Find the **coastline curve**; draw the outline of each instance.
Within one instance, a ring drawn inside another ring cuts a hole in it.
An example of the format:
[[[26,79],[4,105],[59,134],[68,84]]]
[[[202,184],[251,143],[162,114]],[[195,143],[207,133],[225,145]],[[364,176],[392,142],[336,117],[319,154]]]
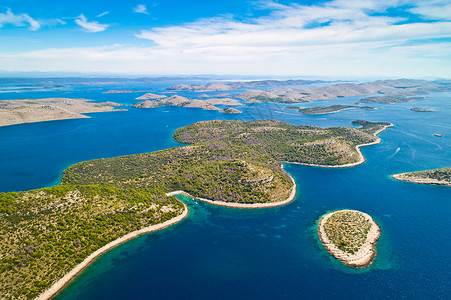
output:
[[[195,199],[201,201],[214,205],[233,208],[246,209],[257,209],[275,207],[286,205],[294,200],[296,195],[296,183],[293,177],[289,173],[285,172],[289,177],[293,184],[293,186],[289,196],[286,200],[281,201],[277,202],[257,203],[246,204],[244,203],[233,203],[221,201],[217,201],[209,199],[194,196],[182,190],[170,192],[165,195],[170,196],[182,194]],[[283,164],[282,167],[283,169]]]
[[[391,124],[390,125],[386,125],[382,128],[376,131],[373,135],[377,138],[376,141],[369,143],[356,145],[355,148],[358,153],[359,157],[359,159],[357,162],[340,165],[327,165],[313,164],[294,162],[284,162],[286,163],[302,165],[309,166],[317,167],[330,168],[344,168],[356,166],[364,163],[366,160],[360,149],[362,147],[369,146],[381,143],[382,140],[377,136],[379,134],[384,131],[388,128],[391,127],[395,127],[393,126],[395,125]]]
[[[48,289],[38,296],[35,300],[42,300],[53,299],[92,263],[103,254],[119,245],[131,240],[139,236],[167,228],[185,219],[189,214],[189,209],[187,205],[182,202],[184,206],[184,210],[182,214],[164,222],[146,227],[129,233],[109,243],[95,251],[55,283]]]

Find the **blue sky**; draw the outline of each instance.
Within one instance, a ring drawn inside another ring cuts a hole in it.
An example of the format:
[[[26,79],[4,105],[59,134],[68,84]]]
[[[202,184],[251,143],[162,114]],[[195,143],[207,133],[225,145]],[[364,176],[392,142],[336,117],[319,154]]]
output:
[[[357,0],[307,1],[253,1],[239,0],[217,1],[196,0],[108,1],[94,0],[62,1],[0,0],[0,70],[13,71],[53,71],[163,75],[174,74],[224,74],[302,76],[312,75],[325,76],[434,77],[451,77],[451,2],[447,0]]]

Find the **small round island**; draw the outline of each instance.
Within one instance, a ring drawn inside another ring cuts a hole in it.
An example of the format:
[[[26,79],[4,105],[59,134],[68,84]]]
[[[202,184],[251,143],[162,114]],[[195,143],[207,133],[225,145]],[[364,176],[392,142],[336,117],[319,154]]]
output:
[[[376,244],[381,232],[379,227],[372,217],[365,213],[354,210],[339,210],[327,214],[321,217],[317,225],[317,232],[320,240],[327,251],[333,256],[342,262],[346,265],[356,268],[364,268],[371,265],[376,255]]]

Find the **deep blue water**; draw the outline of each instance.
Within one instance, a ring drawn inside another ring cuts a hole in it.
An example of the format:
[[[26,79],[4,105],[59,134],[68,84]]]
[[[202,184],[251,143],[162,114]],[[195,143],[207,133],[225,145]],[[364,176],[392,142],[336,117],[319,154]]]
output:
[[[190,206],[190,216],[184,221],[166,230],[140,237],[116,248],[101,257],[59,295],[58,299],[98,299],[199,298],[203,299],[296,298],[378,299],[382,298],[429,299],[449,299],[450,295],[451,202],[451,190],[446,187],[419,185],[391,180],[390,174],[425,169],[451,166],[451,94],[435,94],[424,100],[411,103],[390,105],[376,104],[378,111],[349,110],[323,116],[304,116],[275,104],[257,104],[241,107],[242,115],[229,115],[195,109],[165,107],[145,110],[129,108],[128,112],[98,113],[87,119],[47,122],[0,127],[0,191],[24,190],[57,184],[64,168],[78,161],[151,151],[177,146],[171,137],[174,129],[200,120],[215,119],[237,119],[246,120],[274,118],[296,124],[308,124],[320,126],[350,126],[350,121],[357,119],[393,122],[395,126],[382,133],[383,144],[362,148],[368,162],[357,167],[342,169],[327,169],[286,164],[286,170],[296,178],[298,193],[295,201],[283,207],[260,210],[243,210],[219,207],[183,199]],[[378,254],[372,266],[362,271],[343,266],[324,251],[316,238],[315,221],[327,211],[343,208],[357,209],[371,214],[382,228],[382,235],[377,246]],[[133,94],[101,94],[103,90],[114,88],[146,89],[156,91],[171,84],[159,82],[155,84],[129,82],[119,85],[74,85],[66,91],[40,91],[0,94],[1,99],[52,97],[56,96],[89,98],[98,101],[110,100],[128,104],[135,103]],[[352,97],[302,104],[308,106],[354,103],[360,97]],[[408,108],[415,106],[437,109],[432,113],[411,112]],[[443,137],[435,137],[433,133],[442,133]]]

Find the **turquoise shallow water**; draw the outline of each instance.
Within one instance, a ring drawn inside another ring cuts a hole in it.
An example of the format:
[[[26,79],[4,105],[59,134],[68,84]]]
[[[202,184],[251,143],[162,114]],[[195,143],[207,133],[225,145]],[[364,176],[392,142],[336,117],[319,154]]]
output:
[[[389,174],[424,169],[451,166],[451,94],[435,94],[424,100],[405,104],[377,105],[377,111],[349,110],[334,114],[318,116],[302,116],[291,110],[283,110],[283,106],[270,104],[249,105],[243,108],[243,114],[231,116],[197,109],[166,108],[95,114],[89,119],[48,122],[0,128],[0,191],[22,190],[52,185],[58,182],[63,169],[73,163],[83,160],[151,151],[176,146],[170,137],[176,128],[200,120],[223,118],[254,119],[275,118],[295,124],[309,124],[321,126],[347,126],[355,119],[393,122],[395,126],[380,134],[383,144],[362,148],[368,162],[357,167],[342,169],[326,169],[287,164],[286,170],[295,177],[298,187],[298,193],[295,201],[283,207],[260,210],[241,210],[213,206],[184,199],[192,211],[188,219],[166,230],[140,237],[116,248],[101,257],[59,295],[58,299],[77,299],[220,298],[300,298],[377,299],[382,298],[447,299],[451,293],[449,272],[451,239],[451,189],[443,187],[412,184],[391,180]],[[377,247],[378,255],[371,267],[363,271],[342,266],[324,251],[316,238],[315,221],[327,211],[344,208],[361,210],[373,216],[383,231]],[[354,103],[358,97],[304,104],[308,106]],[[62,93],[45,91],[14,94],[15,98],[38,97]],[[110,87],[91,87],[90,97],[100,101],[108,99],[101,91]],[[418,106],[436,109],[434,113],[411,112],[408,107]],[[67,97],[80,96],[87,87],[78,86],[67,92]],[[126,95],[114,95],[117,102],[134,103],[133,99]],[[12,93],[3,93],[0,98],[7,99]],[[445,134],[440,139],[434,133]]]

